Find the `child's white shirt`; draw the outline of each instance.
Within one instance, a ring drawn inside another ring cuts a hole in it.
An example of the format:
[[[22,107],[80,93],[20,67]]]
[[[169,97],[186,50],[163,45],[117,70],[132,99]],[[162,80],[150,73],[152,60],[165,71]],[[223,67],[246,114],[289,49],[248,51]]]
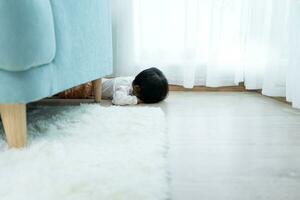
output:
[[[138,100],[136,96],[132,95],[133,88],[132,87],[132,83],[134,79],[133,77],[117,77],[119,78],[106,79],[102,79],[102,97],[105,99],[111,99],[113,104],[118,105],[134,105],[138,103]]]

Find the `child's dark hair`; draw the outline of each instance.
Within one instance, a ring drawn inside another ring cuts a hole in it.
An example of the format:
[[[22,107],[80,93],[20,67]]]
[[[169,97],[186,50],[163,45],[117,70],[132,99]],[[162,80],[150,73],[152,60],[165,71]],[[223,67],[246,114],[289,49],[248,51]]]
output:
[[[139,87],[139,91],[137,95],[139,99],[143,101],[145,103],[155,103],[159,102],[163,100],[167,97],[169,90],[168,86],[168,82],[166,78],[162,72],[158,69],[153,67],[145,70],[139,73],[135,78],[133,82],[133,86],[137,86]]]

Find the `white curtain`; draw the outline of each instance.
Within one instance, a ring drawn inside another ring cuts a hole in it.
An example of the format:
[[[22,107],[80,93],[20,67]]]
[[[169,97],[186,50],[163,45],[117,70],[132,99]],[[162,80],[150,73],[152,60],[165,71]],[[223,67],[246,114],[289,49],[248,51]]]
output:
[[[286,92],[287,100],[291,102],[292,102],[293,106],[299,108],[300,108],[300,1],[298,0],[294,0],[292,5],[291,6],[290,24],[289,39],[289,64],[287,68]]]
[[[160,68],[166,75],[170,83],[190,88],[196,85],[204,85],[212,87],[236,85],[240,82],[244,82],[247,89],[262,89],[263,94],[271,96],[286,96],[289,101],[293,102],[295,107],[300,107],[300,0],[294,0],[113,0],[114,67],[115,75],[120,76],[133,75],[145,68],[154,66]]]

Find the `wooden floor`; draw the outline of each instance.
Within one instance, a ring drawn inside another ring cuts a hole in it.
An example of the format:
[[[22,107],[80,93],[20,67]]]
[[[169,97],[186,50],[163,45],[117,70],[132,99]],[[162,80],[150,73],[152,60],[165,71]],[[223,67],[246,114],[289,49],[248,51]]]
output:
[[[159,105],[166,112],[168,130],[170,142],[169,159],[169,167],[171,175],[171,181],[172,199],[177,200],[264,200],[300,200],[300,111],[292,108],[287,104],[260,95],[256,93],[208,92],[201,93],[191,92],[172,92],[167,100]]]
[[[162,103],[151,106],[161,107],[166,114],[170,147],[168,156],[171,179],[171,192],[173,200],[300,200],[300,110],[293,109],[290,105],[261,95],[254,92],[171,92],[168,99]],[[109,106],[110,102],[102,101],[102,105]]]

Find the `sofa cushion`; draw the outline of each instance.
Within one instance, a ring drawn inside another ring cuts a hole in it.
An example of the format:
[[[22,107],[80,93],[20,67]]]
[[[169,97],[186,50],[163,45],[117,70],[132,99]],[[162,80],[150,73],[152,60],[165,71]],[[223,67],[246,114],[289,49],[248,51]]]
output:
[[[51,4],[49,0],[1,0],[0,3],[0,69],[11,71],[23,71],[38,66],[49,63],[54,59],[55,53],[55,34]]]

